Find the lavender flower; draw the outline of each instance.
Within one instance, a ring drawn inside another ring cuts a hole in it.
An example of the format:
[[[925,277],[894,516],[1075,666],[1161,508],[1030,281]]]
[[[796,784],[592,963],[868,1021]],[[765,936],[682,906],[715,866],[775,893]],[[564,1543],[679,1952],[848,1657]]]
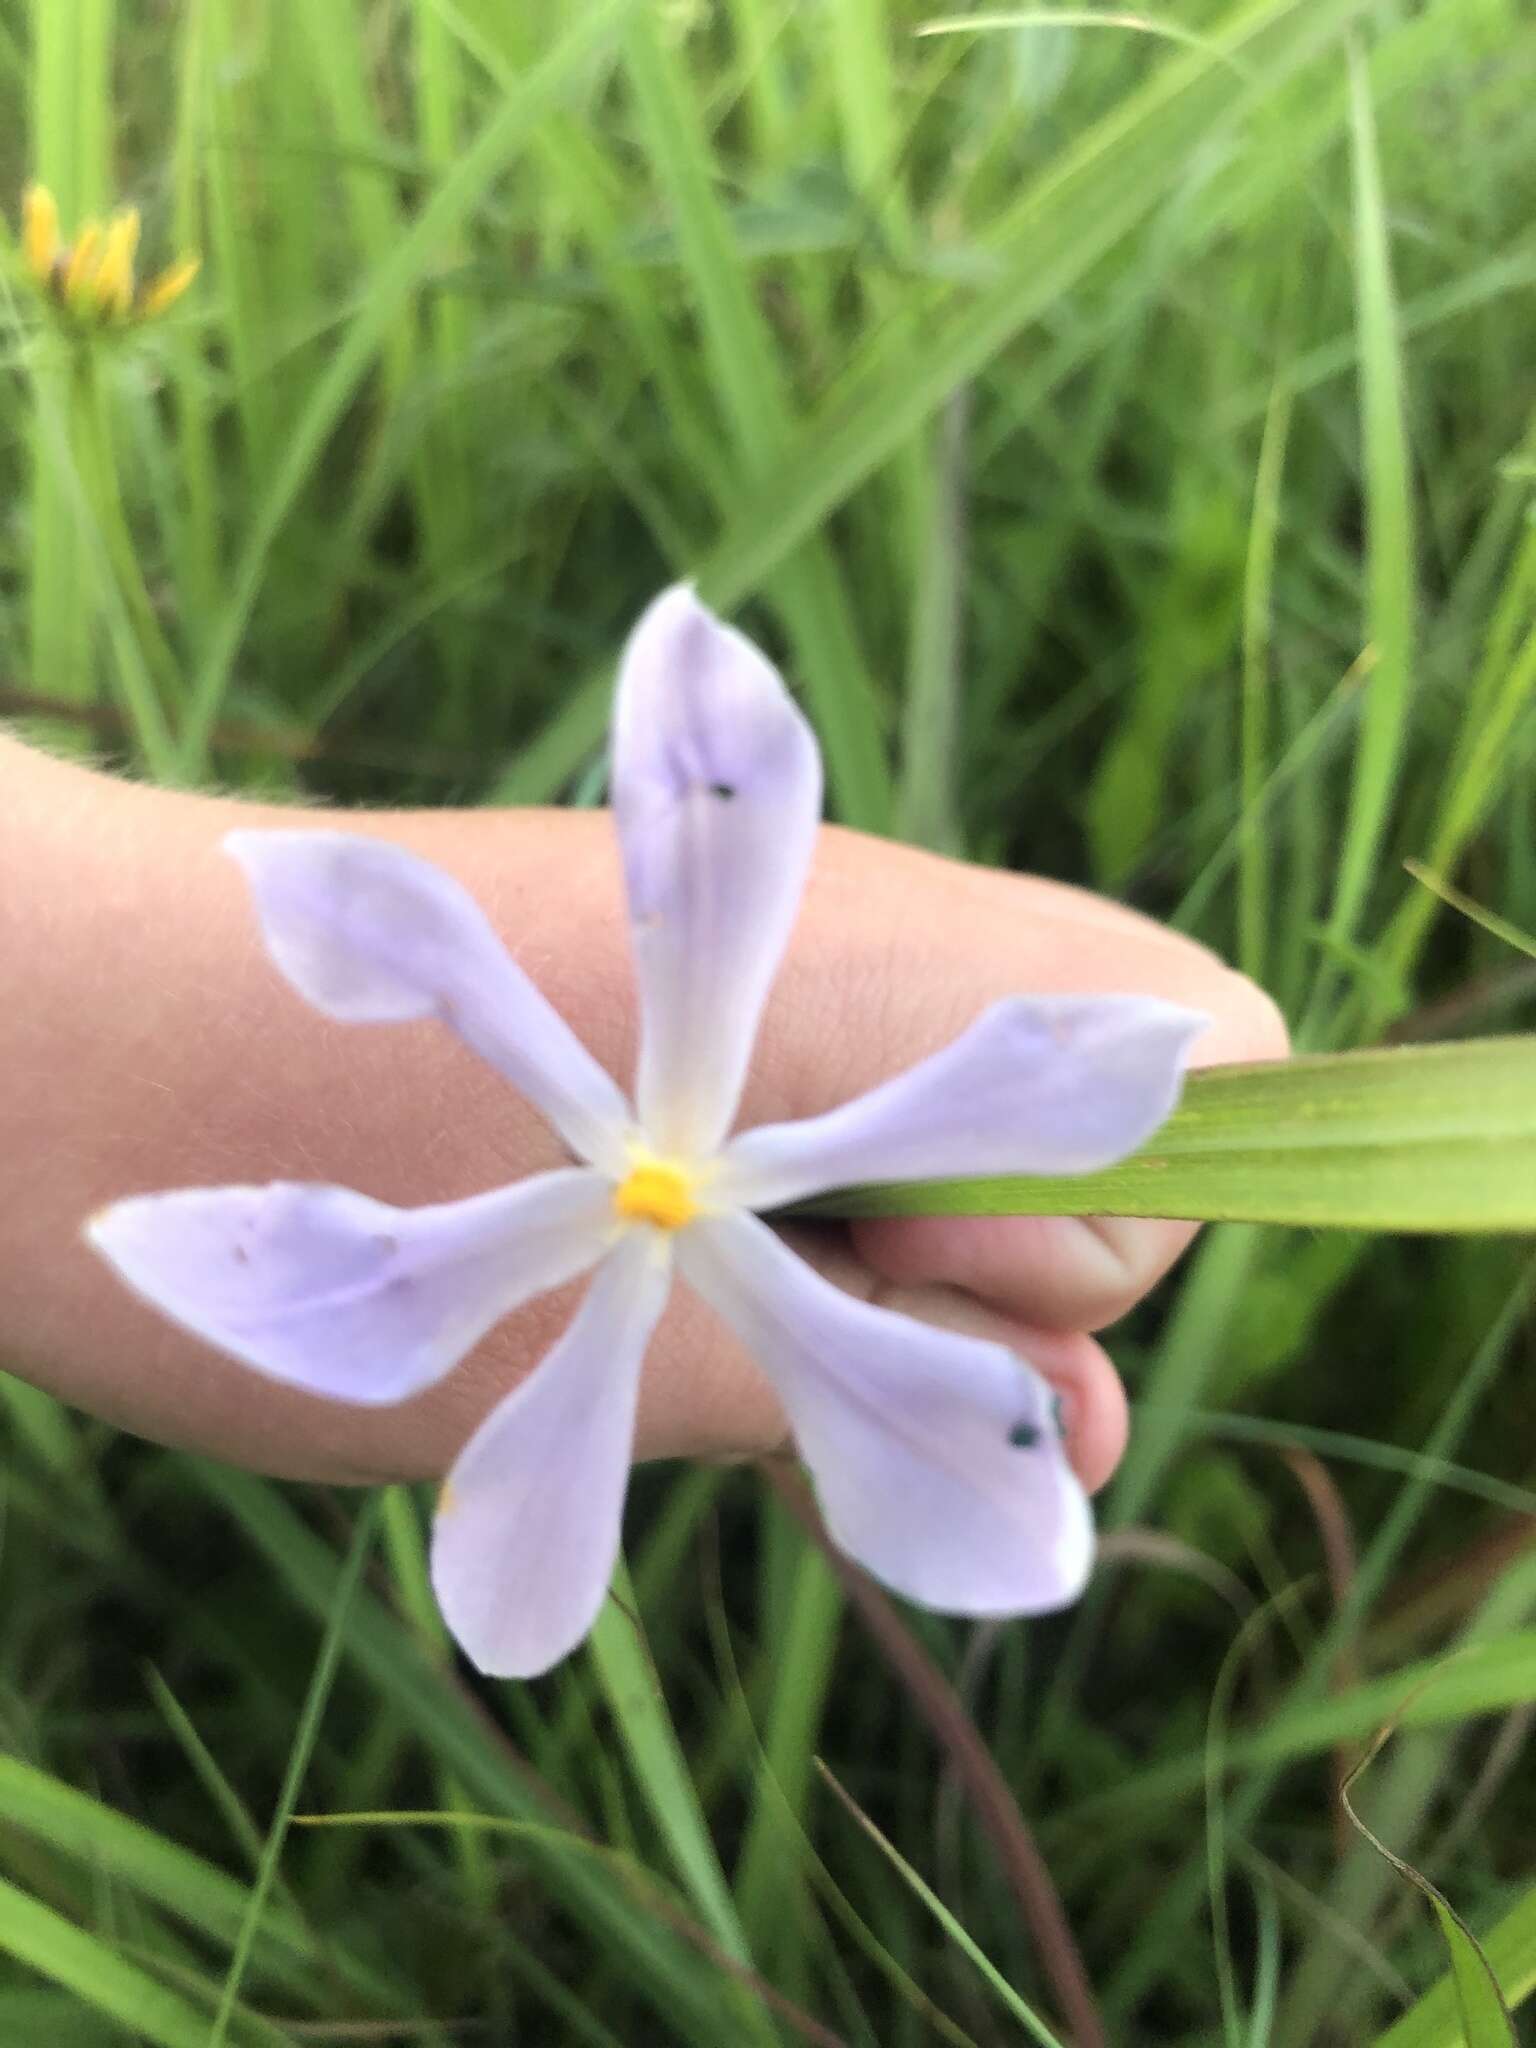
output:
[[[997,1003],[939,1054],[826,1115],[730,1135],[766,994],[795,919],[817,832],[822,781],[816,740],[766,659],[679,586],[654,601],[628,643],[618,688],[612,779],[640,995],[641,1048],[634,1108],[509,955],[467,892],[427,862],[379,840],[323,830],[236,831],[225,843],[248,875],[270,955],[300,993],[331,1017],[362,1023],[439,1016],[542,1111],[581,1163],[458,1202],[398,1210],[341,1187],[284,1183],[151,1194],[117,1203],[91,1221],[89,1238],[132,1288],[200,1338],[276,1379],[337,1401],[403,1401],[445,1376],[497,1321],[535,1296],[592,1271],[584,1301],[546,1360],[485,1418],[452,1466],[434,1526],[432,1577],[449,1628],[484,1672],[535,1675],[578,1645],[601,1607],[618,1549],[642,1358],[677,1274],[713,1307],[775,1382],[836,1542],[895,1590],[930,1608],[979,1616],[1045,1612],[1077,1596],[1092,1561],[1092,1518],[1061,1444],[1047,1384],[1004,1346],[932,1327],[848,1296],[817,1275],[754,1213],[851,1182],[985,1174],[1090,1172],[1132,1151],[1171,1111],[1199,1016],[1150,998],[1016,998]]]

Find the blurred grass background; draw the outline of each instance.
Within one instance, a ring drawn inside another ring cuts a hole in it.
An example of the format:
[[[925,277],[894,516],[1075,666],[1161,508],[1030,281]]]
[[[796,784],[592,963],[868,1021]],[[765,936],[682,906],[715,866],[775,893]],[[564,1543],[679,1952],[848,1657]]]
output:
[[[1528,1025],[1534,970],[1403,873],[1415,856],[1526,930],[1536,926],[1536,549],[1531,354],[1536,256],[1536,29],[1519,1],[1185,0],[1150,17],[1040,7],[930,33],[906,0],[570,0],[0,0],[0,192],[46,180],[70,223],[136,201],[151,262],[196,247],[205,271],[170,318],[82,351],[64,340],[14,260],[0,281],[0,714],[133,773],[362,802],[597,801],[611,657],[644,600],[685,571],[779,653],[820,728],[843,821],[1107,888],[1203,936],[1267,982],[1310,1047]],[[877,2048],[1046,2038],[1202,2044],[1455,2044],[1438,1937],[1424,1903],[1339,1820],[1336,1773],[1441,1658],[1460,1652],[1357,1793],[1373,1828],[1442,1884],[1520,1996],[1536,1982],[1536,1438],[1526,1252],[1503,1242],[1397,1242],[1225,1229],[1114,1340],[1138,1407],[1093,1597],[1058,1623],[974,1630],[850,1599],[782,1500],[748,1471],[644,1472],[629,1517],[633,1587],[585,1654],[537,1686],[466,1686],[425,1588],[423,1501],[278,1487],[122,1439],[7,1381],[0,1649],[0,2041],[10,2044],[837,2042]],[[290,1811],[490,1816],[289,1831]]]

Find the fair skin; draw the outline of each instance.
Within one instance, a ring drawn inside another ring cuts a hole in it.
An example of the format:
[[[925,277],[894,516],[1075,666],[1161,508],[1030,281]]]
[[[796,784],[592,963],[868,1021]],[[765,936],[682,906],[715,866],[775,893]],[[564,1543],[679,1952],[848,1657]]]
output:
[[[452,1199],[563,1163],[559,1142],[500,1077],[435,1024],[347,1027],[309,1009],[265,958],[243,880],[218,843],[232,826],[295,824],[293,810],[133,786],[0,738],[0,949],[8,990],[0,1012],[0,1321],[6,1366],[121,1427],[283,1476],[354,1482],[440,1474],[492,1403],[538,1362],[569,1312],[575,1289],[536,1302],[501,1325],[445,1383],[396,1408],[344,1407],[287,1389],[211,1352],[131,1297],[79,1237],[83,1219],[118,1196],[176,1186],[283,1179],[333,1180],[399,1204]],[[787,958],[772,995],[743,1109],[743,1124],[817,1114],[947,1042],[998,996],[1034,992],[1154,994],[1211,1014],[1197,1064],[1282,1057],[1285,1029],[1269,998],[1194,944],[1108,901],[1052,882],[989,872],[827,827]],[[892,1220],[801,1232],[802,1248],[839,1283],[911,1313],[1002,1339],[1031,1359],[1063,1392],[1072,1458],[1089,1487],[1101,1486],[1119,1460],[1128,1426],[1123,1388],[1094,1334],[1123,1315],[1181,1254],[1193,1227],[1175,1222],[1001,1218]],[[518,958],[607,1068],[629,1077],[635,1024],[616,846],[606,813],[439,811],[353,814],[338,822],[409,846],[457,876],[487,910]],[[703,1308],[679,1289],[652,1345],[641,1396],[638,1457],[751,1455],[782,1442],[784,1424],[764,1380]]]

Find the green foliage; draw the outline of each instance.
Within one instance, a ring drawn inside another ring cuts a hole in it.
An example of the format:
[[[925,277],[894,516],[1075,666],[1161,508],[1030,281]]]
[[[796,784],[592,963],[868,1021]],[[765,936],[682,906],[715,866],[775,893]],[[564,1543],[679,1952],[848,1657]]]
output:
[[[1114,890],[1262,973],[1309,1051],[1513,1033],[1530,1022],[1531,969],[1505,935],[1536,929],[1536,577],[1528,297],[1536,276],[1536,50],[1517,0],[1200,0],[1156,18],[1080,8],[1006,10],[939,34],[909,0],[590,0],[552,9],[514,0],[0,0],[0,194],[43,176],[69,216],[139,202],[147,266],[197,246],[204,273],[166,318],[83,354],[48,323],[15,259],[1,284],[0,710],[129,772],[349,803],[592,800],[614,650],[660,581],[686,571],[782,654],[824,738],[839,819]],[[1536,1691],[1536,1478],[1523,1255],[1499,1239],[1316,1234],[1262,1223],[1529,1224],[1527,1049],[1512,1042],[1201,1080],[1153,1155],[1223,1227],[1112,1342],[1137,1406],[1094,1595],[1068,1618],[992,1631],[906,1616],[1026,1815],[977,1815],[893,1648],[749,1473],[642,1473],[631,1518],[634,1625],[615,1605],[593,1649],[536,1687],[466,1687],[425,1596],[419,1502],[393,1490],[366,1570],[355,1497],[282,1487],[118,1438],[7,1382],[0,1561],[0,2040],[207,2044],[225,1999],[230,2048],[315,2039],[843,2042],[877,2048],[1064,2035],[1060,1958],[1027,1852],[1038,1843],[1103,2014],[1102,2038],[1255,2048],[1453,2048],[1459,2028],[1434,1925],[1370,1848],[1337,1835],[1336,1781],[1384,1721],[1403,1729],[1371,1776],[1371,1824],[1474,1928],[1512,2008],[1536,1990],[1535,1804],[1518,1746]],[[1264,1128],[1268,1203],[1240,1199],[1233,1146]]]

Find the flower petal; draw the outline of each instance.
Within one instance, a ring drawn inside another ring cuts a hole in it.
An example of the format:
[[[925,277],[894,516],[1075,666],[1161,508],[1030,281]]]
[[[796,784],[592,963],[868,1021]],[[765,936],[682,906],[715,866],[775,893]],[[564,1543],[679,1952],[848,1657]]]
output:
[[[621,841],[641,997],[642,1028],[637,1095],[641,1124],[655,1149],[696,1159],[716,1151],[734,1117],[764,1001],[794,921],[814,846],[821,801],[821,761],[814,736],[771,665],[743,636],[714,619],[687,587],[677,586],[656,599],[637,625],[623,656],[615,716],[613,798]]]
[[[841,1548],[898,1592],[929,1609],[975,1615],[1047,1612],[1079,1596],[1091,1564],[1093,1539],[1089,1505],[1061,1445],[1050,1388],[1032,1368],[1002,1345],[941,1329],[852,1298],[817,1275],[758,1219],[738,1213],[697,1225],[678,1239],[681,1273],[736,1332],[773,1380],[786,1406],[800,1451],[815,1478],[828,1529]]]
[[[528,1299],[576,1277],[600,1259],[614,1226],[611,1184],[591,1171],[570,1168],[455,1203],[399,1209],[342,1187],[285,1183],[176,1191],[121,1200],[91,1220],[86,1235],[131,1288],[190,1332],[273,1378],[329,1398],[376,1405],[400,1401],[444,1376],[498,1320]]]
[[[641,1360],[671,1286],[671,1260],[658,1234],[639,1229],[626,1235],[599,1267],[581,1307],[560,1341],[530,1377],[489,1414],[457,1458],[442,1492],[432,1543],[432,1580],[447,1625],[473,1662],[488,1675],[529,1678],[566,1657],[588,1632],[602,1604],[616,1560],[631,1455]]]
[[[872,1182],[1009,1174],[1063,1175],[1098,1170],[1130,1154],[1165,1120],[1177,1103],[1190,1043],[1210,1021],[1205,1015],[1148,997],[1014,997],[995,1004],[951,1044],[886,1083],[817,1118],[750,1129],[731,1142],[723,1156],[716,1191],[722,1201],[765,1210],[827,1188]]]
[[[534,1103],[580,1157],[615,1173],[624,1167],[623,1135],[633,1118],[622,1092],[514,960],[469,892],[435,865],[384,840],[330,831],[240,830],[227,835],[223,844],[246,872],[271,958],[304,997],[328,1015],[350,1022],[400,1021],[438,1015]]]

